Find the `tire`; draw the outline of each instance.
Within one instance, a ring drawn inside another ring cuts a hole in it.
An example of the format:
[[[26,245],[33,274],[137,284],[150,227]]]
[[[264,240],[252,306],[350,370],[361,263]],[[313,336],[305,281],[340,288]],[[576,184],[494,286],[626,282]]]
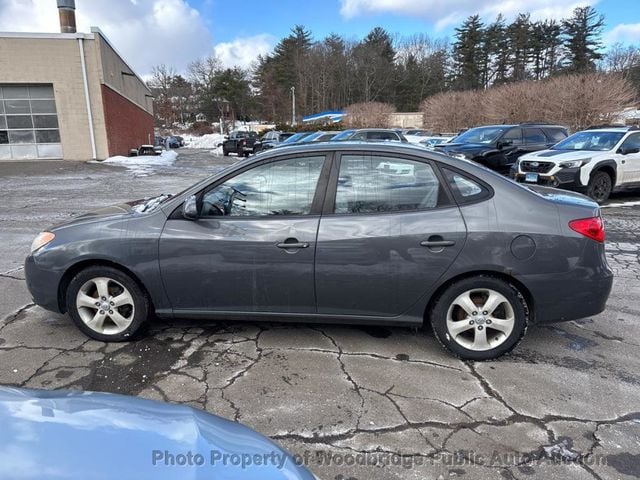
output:
[[[430,313],[431,325],[436,337],[443,347],[456,356],[465,360],[489,360],[497,358],[511,351],[522,339],[526,331],[528,323],[528,310],[525,300],[518,290],[510,284],[497,278],[488,276],[478,276],[462,280],[449,286],[437,300]]]
[[[227,150],[223,148],[223,156],[229,156],[229,151],[227,151]]]
[[[611,177],[607,172],[601,171],[596,171],[591,177],[587,189],[587,195],[599,204],[604,203],[609,197],[613,188],[613,181]]]
[[[133,340],[148,317],[149,311],[149,301],[145,293],[134,279],[120,270],[105,266],[92,266],[81,271],[73,277],[67,289],[66,298],[67,310],[75,324],[84,334],[93,339],[105,342],[117,342]]]

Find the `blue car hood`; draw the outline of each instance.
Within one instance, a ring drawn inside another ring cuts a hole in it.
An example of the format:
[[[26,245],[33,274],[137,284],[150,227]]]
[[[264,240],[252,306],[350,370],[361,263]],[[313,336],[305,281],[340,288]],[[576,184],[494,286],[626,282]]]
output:
[[[188,407],[105,393],[45,391],[0,387],[0,478],[14,478],[19,471],[18,478],[51,479],[170,479],[281,479],[294,480],[315,478],[305,468],[295,465],[293,458],[269,439],[243,425]],[[197,455],[202,455],[203,463],[199,466]]]

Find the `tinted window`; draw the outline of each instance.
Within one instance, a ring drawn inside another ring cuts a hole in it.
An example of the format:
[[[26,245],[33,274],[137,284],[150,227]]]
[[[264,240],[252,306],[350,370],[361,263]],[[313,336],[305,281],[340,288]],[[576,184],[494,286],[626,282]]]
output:
[[[543,144],[547,143],[547,139],[542,130],[537,128],[524,128],[524,137],[525,143],[530,144]]]
[[[225,216],[236,217],[286,215],[306,215],[310,213],[318,179],[324,162],[324,156],[284,160],[257,166],[228,180],[205,193],[202,202],[202,216]]]
[[[513,128],[505,133],[505,134],[501,139],[501,141],[510,141],[512,145],[522,145],[523,142],[522,137],[522,129],[518,128]]]
[[[335,202],[335,213],[341,214],[391,212],[435,208],[441,203],[442,193],[440,184],[431,166],[426,163],[386,156],[356,155],[345,155],[341,157],[340,170]]]
[[[555,129],[550,128],[548,129],[544,129],[545,132],[549,138],[552,142],[556,143],[565,139],[567,136],[566,132],[560,129],[555,128]]]
[[[372,140],[395,141],[399,140],[398,134],[391,132],[377,131],[367,132],[367,139]]]
[[[468,203],[481,200],[490,196],[490,191],[477,181],[468,176],[452,170],[444,168],[443,170],[446,179],[458,203]]]

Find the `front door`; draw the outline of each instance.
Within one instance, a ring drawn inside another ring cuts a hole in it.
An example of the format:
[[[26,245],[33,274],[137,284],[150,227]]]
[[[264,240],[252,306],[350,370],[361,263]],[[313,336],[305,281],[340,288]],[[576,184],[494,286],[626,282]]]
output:
[[[434,166],[428,162],[388,154],[352,153],[343,154],[337,163],[333,181],[335,196],[331,188],[327,191],[328,201],[319,227],[316,257],[316,286],[319,314],[355,315],[392,317],[402,314],[421,298],[453,262],[463,247],[466,237],[466,228],[459,209],[448,197]]]
[[[314,276],[314,259],[320,206],[318,181],[325,162],[325,155],[300,156],[254,166],[230,178],[212,184],[199,193],[199,218],[195,220],[180,218],[167,220],[161,236],[159,250],[161,275],[175,314],[206,311],[308,313],[315,313]]]
[[[622,181],[625,183],[633,183],[640,182],[640,151],[636,152],[635,149],[640,149],[640,132],[629,135],[621,145],[620,150],[631,150],[631,152],[624,155],[618,153],[617,155],[619,164],[622,168],[623,176]]]

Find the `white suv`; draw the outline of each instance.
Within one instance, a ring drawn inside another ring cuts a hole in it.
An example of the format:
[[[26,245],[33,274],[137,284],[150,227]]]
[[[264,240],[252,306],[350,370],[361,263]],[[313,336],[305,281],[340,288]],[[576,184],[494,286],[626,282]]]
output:
[[[613,190],[635,187],[640,187],[640,130],[636,127],[604,127],[585,130],[574,134],[549,149],[526,154],[519,158],[515,175],[515,179],[520,182],[539,184],[576,190],[586,194],[599,203],[606,201]]]

